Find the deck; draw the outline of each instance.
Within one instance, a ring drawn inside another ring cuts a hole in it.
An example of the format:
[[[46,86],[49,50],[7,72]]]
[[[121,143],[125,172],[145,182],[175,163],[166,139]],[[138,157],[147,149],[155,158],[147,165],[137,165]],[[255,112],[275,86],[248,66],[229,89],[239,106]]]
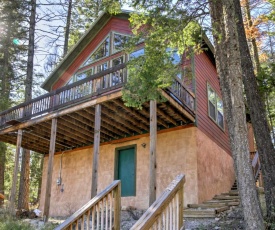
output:
[[[72,149],[84,146],[93,145],[94,135],[94,127],[95,105],[101,103],[101,129],[100,142],[103,143],[144,134],[149,133],[149,103],[145,103],[142,110],[126,107],[121,99],[123,86],[127,80],[127,71],[125,63],[101,72],[82,80],[50,92],[32,100],[18,105],[0,113],[0,141],[16,144],[17,134],[18,129],[23,129],[22,147],[44,154],[49,152],[51,128],[51,119],[57,118],[56,152],[64,151],[68,149]],[[162,91],[163,96],[168,100],[157,105],[157,122],[158,130],[167,129],[188,124],[193,123],[195,119],[195,99],[194,94],[185,88],[180,81],[175,79],[174,84],[169,88]]]

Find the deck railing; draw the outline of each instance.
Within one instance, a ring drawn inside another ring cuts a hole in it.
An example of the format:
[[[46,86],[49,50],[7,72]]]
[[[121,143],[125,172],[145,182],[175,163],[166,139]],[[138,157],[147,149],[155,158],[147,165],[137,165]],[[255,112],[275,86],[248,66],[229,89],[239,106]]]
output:
[[[0,128],[2,128],[8,124],[12,124],[13,121],[17,121],[21,122],[50,112],[62,108],[86,101],[92,97],[109,92],[122,87],[127,82],[127,75],[126,64],[124,63],[88,77],[72,84],[65,86],[36,98],[11,108],[0,113]],[[176,78],[174,83],[168,90],[171,96],[193,113],[194,109],[194,97]]]
[[[175,78],[173,83],[171,87],[166,89],[168,90],[167,91],[173,94],[169,94],[173,97],[178,101],[185,107],[190,111],[188,112],[194,113],[195,99],[194,95],[188,90],[185,87],[182,83],[178,78]]]
[[[76,230],[80,229],[82,230],[87,229],[100,230],[104,229],[105,230],[120,230],[120,210],[121,190],[121,186],[120,181],[117,180],[112,183],[100,193],[92,199],[86,204],[61,224],[53,230],[73,229]]]
[[[257,151],[254,155],[252,162],[252,167],[254,174],[255,181],[257,181],[258,178],[260,173],[261,167],[259,159],[259,155]]]
[[[183,188],[185,181],[185,175],[178,175],[166,189],[162,194],[149,208],[143,215],[135,224],[130,230],[146,230],[150,229],[159,230],[167,229],[172,230],[180,230],[183,226]]]

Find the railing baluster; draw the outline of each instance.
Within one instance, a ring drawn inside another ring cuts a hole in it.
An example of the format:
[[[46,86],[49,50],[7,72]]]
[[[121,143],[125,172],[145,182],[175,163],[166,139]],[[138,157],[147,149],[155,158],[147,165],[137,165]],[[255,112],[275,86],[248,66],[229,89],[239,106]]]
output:
[[[113,209],[112,211],[113,207],[113,190],[110,194],[109,192],[110,206],[110,230],[112,230],[113,222],[112,217]]]

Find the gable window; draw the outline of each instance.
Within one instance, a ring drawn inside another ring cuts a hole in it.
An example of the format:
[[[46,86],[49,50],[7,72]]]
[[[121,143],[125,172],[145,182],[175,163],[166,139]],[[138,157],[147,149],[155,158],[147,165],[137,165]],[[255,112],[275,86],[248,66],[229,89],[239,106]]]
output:
[[[207,87],[208,95],[208,114],[213,121],[215,121],[220,128],[224,129],[224,118],[223,107],[223,103],[221,99],[217,94],[208,83]]]
[[[76,78],[75,81],[79,81],[88,77],[92,75],[93,73],[93,68],[90,69],[83,72],[79,73],[76,74]]]
[[[89,58],[83,65],[84,66],[88,65],[102,58],[109,56],[110,50],[110,36],[108,36],[99,46],[93,53]]]
[[[137,50],[131,53],[130,56],[130,60],[134,58],[136,58],[140,56],[144,55],[144,48]]]
[[[114,33],[113,42],[113,53],[123,50],[125,45],[128,41],[129,40],[129,36],[120,34]]]

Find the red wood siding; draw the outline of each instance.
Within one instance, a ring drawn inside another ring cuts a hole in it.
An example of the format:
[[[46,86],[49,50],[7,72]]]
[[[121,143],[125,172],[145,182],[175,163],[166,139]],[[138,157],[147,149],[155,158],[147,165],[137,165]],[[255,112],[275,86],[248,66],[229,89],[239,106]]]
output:
[[[225,130],[222,130],[208,115],[208,106],[207,85],[208,82],[215,91],[221,99],[221,92],[218,78],[216,70],[214,65],[205,53],[203,53],[195,56],[195,63],[196,89],[196,96],[197,120],[197,124],[198,128],[227,152],[230,154],[230,149],[228,131],[225,123]]]
[[[52,89],[54,90],[59,88],[65,85],[78,69],[84,61],[88,58],[91,53],[100,43],[108,34],[110,31],[114,31],[125,34],[131,34],[131,30],[129,26],[129,21],[125,19],[125,20],[113,17],[107,23],[102,29],[96,36],[87,46],[83,51],[76,59],[67,69],[58,81],[53,85]],[[103,63],[112,58],[116,56],[119,56],[119,54],[114,54],[99,61],[94,63],[94,65],[97,65]]]

